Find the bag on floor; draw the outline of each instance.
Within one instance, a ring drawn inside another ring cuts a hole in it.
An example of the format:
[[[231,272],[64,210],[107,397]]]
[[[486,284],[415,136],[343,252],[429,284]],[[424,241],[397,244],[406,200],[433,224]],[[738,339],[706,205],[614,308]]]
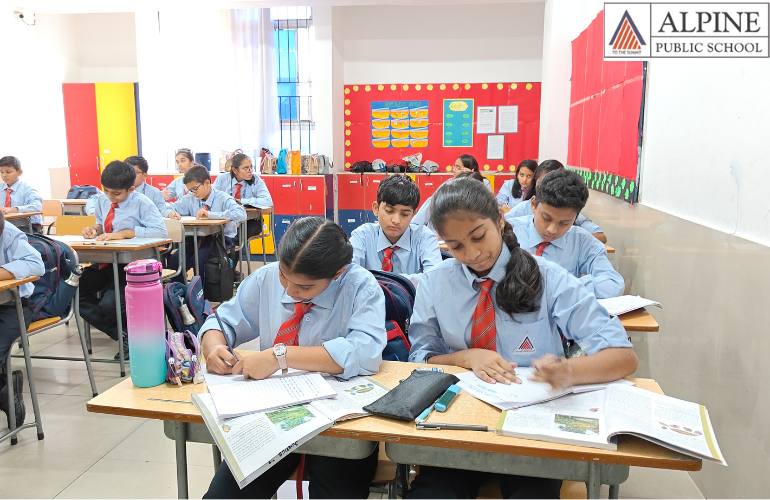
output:
[[[31,246],[40,253],[45,269],[44,275],[38,280],[34,282],[34,290],[29,299],[29,307],[32,321],[54,317],[64,317],[69,313],[77,288],[65,282],[77,264],[77,257],[74,251],[65,243],[57,241],[42,235],[31,234],[26,236]]]
[[[230,299],[233,295],[235,278],[234,267],[228,256],[228,252],[220,238],[214,236],[210,243],[212,247],[205,264],[204,285],[203,283],[204,297],[208,300],[214,302],[222,302]]]
[[[211,313],[211,306],[204,296],[202,280],[199,276],[194,276],[187,285],[177,282],[171,282],[164,285],[163,294],[164,308],[171,328],[178,332],[188,330],[196,335],[206,319]]]

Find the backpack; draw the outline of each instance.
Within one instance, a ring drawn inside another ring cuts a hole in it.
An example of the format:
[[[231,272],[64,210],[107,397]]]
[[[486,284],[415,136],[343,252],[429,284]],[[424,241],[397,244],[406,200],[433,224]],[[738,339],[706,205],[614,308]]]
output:
[[[382,354],[383,360],[400,361],[407,361],[411,345],[408,339],[408,333],[409,321],[412,313],[416,290],[414,284],[407,278],[398,274],[377,270],[370,270],[377,280],[385,296],[385,327],[387,335],[387,344]]]
[[[166,378],[169,383],[181,386],[182,384],[191,382],[197,384],[203,382],[203,374],[200,361],[201,351],[199,342],[196,335],[189,331],[179,332],[168,331],[166,335],[166,361],[168,365],[167,374]]]
[[[94,195],[98,193],[97,187],[90,185],[75,185],[70,188],[67,194],[67,199],[87,199]]]
[[[28,300],[31,313],[31,321],[54,317],[64,317],[69,313],[77,288],[65,282],[78,262],[76,253],[66,244],[38,234],[27,234],[29,244],[40,253],[45,269],[44,275],[38,280],[34,282],[34,291]]]
[[[229,299],[233,296],[234,284],[235,278],[233,265],[228,257],[228,253],[220,237],[214,237],[210,239],[211,250],[208,257],[204,265],[205,270],[203,287],[204,293],[204,297],[208,300],[214,302],[223,302]]]
[[[359,173],[370,172],[374,172],[372,165],[372,163],[368,161],[362,160],[363,161],[358,161],[353,164],[350,169],[350,172]]]
[[[171,282],[164,285],[163,292],[163,299],[165,312],[172,329],[178,332],[189,330],[192,334],[196,335],[207,317],[211,312],[211,307],[209,303],[204,297],[202,282],[200,276],[194,276],[187,285],[177,282]]]

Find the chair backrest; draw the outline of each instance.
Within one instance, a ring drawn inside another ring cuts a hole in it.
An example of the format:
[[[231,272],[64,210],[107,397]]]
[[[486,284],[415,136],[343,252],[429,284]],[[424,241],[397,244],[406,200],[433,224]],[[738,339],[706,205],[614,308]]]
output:
[[[93,215],[63,215],[58,217],[55,226],[57,235],[81,235],[82,231],[85,227],[94,226],[96,223],[96,217]]]
[[[166,228],[168,233],[168,237],[175,243],[181,243],[183,240],[184,231],[182,222],[179,220],[167,218],[164,220]]]
[[[42,205],[42,214],[47,217],[50,216],[59,217],[62,213],[62,203],[58,200],[43,200]]]

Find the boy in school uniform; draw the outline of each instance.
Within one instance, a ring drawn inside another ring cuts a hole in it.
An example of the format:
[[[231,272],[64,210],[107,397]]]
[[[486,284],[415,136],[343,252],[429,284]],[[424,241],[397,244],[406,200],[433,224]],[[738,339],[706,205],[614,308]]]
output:
[[[166,216],[170,218],[179,219],[183,216],[194,216],[200,219],[225,219],[229,221],[225,226],[224,231],[226,244],[229,248],[234,244],[237,236],[238,225],[246,219],[246,212],[243,206],[239,205],[232,196],[222,191],[214,189],[211,182],[208,170],[202,166],[195,166],[189,169],[183,179],[188,193],[171,205],[171,210]],[[219,238],[218,234],[199,239],[199,267],[202,273],[214,238]],[[187,267],[193,266],[194,252],[192,248],[192,238],[187,238],[186,245],[191,248],[187,253]]]
[[[25,417],[25,409],[22,395],[23,377],[21,370],[13,370],[11,388],[7,383],[8,357],[12,344],[20,335],[20,331],[15,302],[9,292],[0,292],[0,409],[7,414],[7,421],[10,429],[10,411],[8,403],[8,391],[13,389],[16,420],[16,429],[23,424]],[[45,269],[40,254],[29,243],[26,235],[13,225],[5,223],[4,216],[0,212],[0,280],[22,279],[31,276],[43,276]],[[31,314],[27,307],[27,299],[34,290],[33,282],[19,286],[26,326],[30,323]]]
[[[160,190],[152,185],[147,184],[146,180],[149,167],[146,159],[140,156],[129,156],[124,160],[128,165],[132,166],[136,174],[136,179],[134,183],[135,192],[142,194],[150,199],[158,209],[161,215],[165,215],[170,209],[167,205]]]
[[[2,183],[0,183],[0,196],[2,196],[2,206],[1,210],[3,214],[22,212],[38,212],[42,211],[42,199],[38,192],[31,186],[19,179],[22,173],[21,165],[18,159],[13,156],[7,156],[0,159],[0,178],[2,178]],[[38,234],[42,234],[42,218],[39,214],[30,218],[33,232]]]
[[[128,239],[136,237],[147,238],[164,238],[168,236],[164,221],[158,209],[150,199],[143,195],[135,192],[134,184],[136,176],[135,169],[123,161],[112,161],[103,171],[101,177],[104,193],[93,197],[95,205],[96,226],[83,228],[83,236],[101,241]],[[118,340],[117,325],[115,311],[115,295],[112,265],[91,267],[85,270],[80,280],[80,304],[81,316],[92,325],[106,334],[114,340]],[[119,272],[123,327],[126,332],[125,297],[125,274],[121,265]],[[127,339],[124,335],[124,353],[128,356]]]
[[[441,263],[442,259],[435,233],[426,226],[410,224],[419,203],[419,190],[411,179],[404,175],[392,175],[382,181],[377,192],[377,199],[371,208],[378,219],[378,223],[366,223],[355,229],[350,236],[353,247],[353,262],[365,268],[399,273],[416,282],[419,273],[425,272]]]
[[[582,178],[576,173],[561,169],[547,174],[538,182],[536,194],[531,199],[533,215],[509,219],[520,245],[531,254],[543,257],[560,265],[576,277],[598,298],[620,296],[624,290],[624,280],[608,260],[606,250],[603,244],[586,230],[574,225],[575,218],[585,205],[588,198],[588,190]]]

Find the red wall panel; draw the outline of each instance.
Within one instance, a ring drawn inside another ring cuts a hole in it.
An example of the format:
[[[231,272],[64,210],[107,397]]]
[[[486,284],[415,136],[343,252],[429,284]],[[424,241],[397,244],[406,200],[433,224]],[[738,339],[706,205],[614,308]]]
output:
[[[96,106],[95,85],[90,83],[82,84],[66,84],[62,85],[70,179],[72,185],[79,185],[88,184],[100,187],[100,173],[98,161],[99,149]]]
[[[311,215],[325,216],[326,207],[325,206],[325,178],[322,176],[303,175],[298,179],[300,188],[298,202],[299,214],[304,216]]]

